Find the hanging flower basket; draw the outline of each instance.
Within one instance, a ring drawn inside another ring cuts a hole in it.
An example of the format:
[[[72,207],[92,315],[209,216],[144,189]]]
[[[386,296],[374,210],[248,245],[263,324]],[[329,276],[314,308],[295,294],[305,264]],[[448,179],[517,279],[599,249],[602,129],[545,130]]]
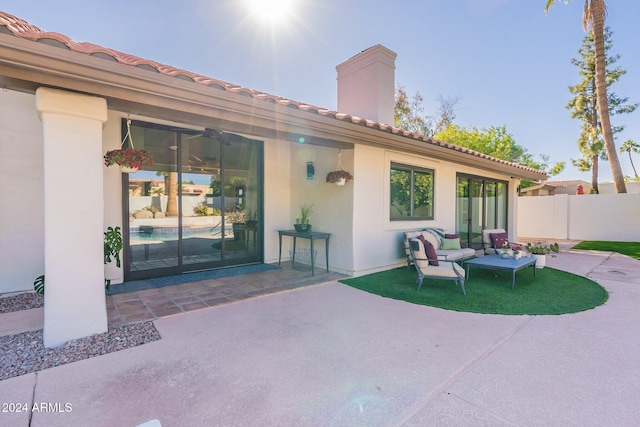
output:
[[[119,165],[123,173],[132,173],[144,168],[153,166],[153,155],[148,151],[140,149],[134,149],[129,148],[125,149],[109,150],[104,157],[105,165],[110,166],[115,164]]]
[[[353,175],[348,172],[344,170],[338,170],[336,171],[332,171],[327,174],[326,179],[326,183],[333,183],[339,185],[343,185],[347,182],[354,179]]]

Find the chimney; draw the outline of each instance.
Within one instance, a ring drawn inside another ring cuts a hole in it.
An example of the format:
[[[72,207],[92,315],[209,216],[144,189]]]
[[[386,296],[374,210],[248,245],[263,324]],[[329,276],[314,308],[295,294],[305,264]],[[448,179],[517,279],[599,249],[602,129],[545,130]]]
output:
[[[338,111],[387,124],[393,125],[394,119],[395,65],[396,53],[378,44],[363,51],[337,66],[338,98]]]

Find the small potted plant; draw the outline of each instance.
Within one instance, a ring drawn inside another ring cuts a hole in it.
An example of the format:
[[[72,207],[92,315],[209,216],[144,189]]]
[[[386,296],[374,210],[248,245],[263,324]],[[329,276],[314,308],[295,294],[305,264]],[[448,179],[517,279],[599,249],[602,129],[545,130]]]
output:
[[[300,215],[296,217],[296,221],[294,225],[295,230],[299,232],[311,232],[312,225],[309,222],[314,209],[314,204],[305,204],[300,207]]]
[[[143,168],[153,166],[153,157],[150,152],[142,149],[122,148],[124,149],[109,150],[104,157],[105,165],[110,166],[115,164],[119,165],[123,173],[134,173]]]
[[[546,264],[546,255],[550,254],[551,252],[555,253],[559,253],[559,246],[556,242],[549,245],[540,242],[534,243],[527,243],[526,249],[531,255],[537,259],[536,264],[536,268],[543,268]],[[552,257],[556,257],[553,254]]]
[[[327,174],[326,179],[326,183],[333,183],[339,185],[343,185],[347,182],[354,179],[353,175],[348,172],[344,170],[335,170],[337,171],[332,171]]]
[[[513,256],[515,260],[519,260],[521,257],[520,247],[513,247]]]

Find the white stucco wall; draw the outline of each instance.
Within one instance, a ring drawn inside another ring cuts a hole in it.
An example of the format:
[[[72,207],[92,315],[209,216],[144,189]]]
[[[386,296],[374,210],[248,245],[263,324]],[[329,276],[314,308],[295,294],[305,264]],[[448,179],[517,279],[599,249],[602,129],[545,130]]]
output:
[[[352,234],[353,185],[355,181],[351,181],[342,186],[326,183],[326,176],[328,172],[336,170],[338,159],[338,149],[310,145],[298,144],[291,146],[290,186],[291,190],[290,221],[285,229],[292,229],[296,217],[300,211],[300,206],[304,204],[314,204],[314,212],[310,222],[314,231],[331,233],[329,245],[329,266],[331,270],[341,272],[351,272],[353,263]],[[317,255],[316,268],[325,268],[326,264],[324,240],[316,240],[315,248]],[[342,162],[345,169],[353,174],[353,150],[342,150]],[[315,174],[312,180],[307,179],[306,169],[308,160],[314,162]],[[291,238],[283,237],[283,260],[285,255],[289,255],[288,250],[292,247]],[[308,239],[298,239],[297,249],[308,249],[310,245]]]
[[[640,241],[640,228],[638,224],[638,214],[640,210],[640,194],[625,194],[571,195],[564,194],[544,197],[525,197],[519,199],[518,229],[520,237],[527,238],[553,239],[621,241],[635,242]]]
[[[509,220],[509,232],[516,236],[516,223],[514,214],[517,203],[516,190],[518,182],[510,177],[448,162],[405,154],[400,152],[357,145],[355,149],[354,186],[355,195],[354,202],[354,261],[353,274],[360,275],[401,265],[405,262],[402,240],[404,231],[422,229],[428,227],[437,227],[453,233],[456,227],[456,182],[457,172],[509,181],[509,211],[512,216]],[[390,162],[395,162],[434,170],[434,219],[422,221],[393,221],[389,220],[390,200]]]
[[[35,96],[8,90],[0,90],[0,183],[3,195],[0,205],[0,294],[29,290],[33,290],[33,282],[36,277],[44,273],[44,215],[43,154],[42,126],[35,108]]]
[[[264,144],[264,258],[266,263],[278,262],[278,237],[277,230],[284,230],[292,228],[291,211],[291,187],[289,182],[291,170],[291,154],[290,143],[265,138]],[[283,259],[288,259],[288,242],[283,240]]]

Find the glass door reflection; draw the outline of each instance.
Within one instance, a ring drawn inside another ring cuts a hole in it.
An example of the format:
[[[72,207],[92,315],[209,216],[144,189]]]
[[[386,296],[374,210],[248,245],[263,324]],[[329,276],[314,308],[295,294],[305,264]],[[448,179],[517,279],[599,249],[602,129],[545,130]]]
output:
[[[223,237],[222,224],[221,204],[219,196],[218,185],[220,174],[220,141],[199,134],[194,135],[182,135],[181,144],[180,205],[182,228],[182,262],[185,270],[193,269],[198,265],[202,267],[214,267],[220,264],[222,257],[222,241]]]
[[[132,126],[131,131],[136,148],[144,149],[152,153],[154,160],[154,166],[128,175],[128,232],[125,236],[125,243],[128,243],[128,278],[144,277],[148,271],[161,270],[172,272],[179,272],[179,221],[177,201],[177,134],[160,129],[148,128]]]
[[[123,181],[128,188],[128,196],[124,199],[126,232],[124,238],[126,246],[125,279],[132,280],[235,265],[262,262],[262,197],[263,155],[262,142],[248,139],[238,135],[206,130],[200,131],[174,128],[137,122],[130,128],[136,148],[142,148],[151,152],[154,158],[154,166],[125,176]]]

